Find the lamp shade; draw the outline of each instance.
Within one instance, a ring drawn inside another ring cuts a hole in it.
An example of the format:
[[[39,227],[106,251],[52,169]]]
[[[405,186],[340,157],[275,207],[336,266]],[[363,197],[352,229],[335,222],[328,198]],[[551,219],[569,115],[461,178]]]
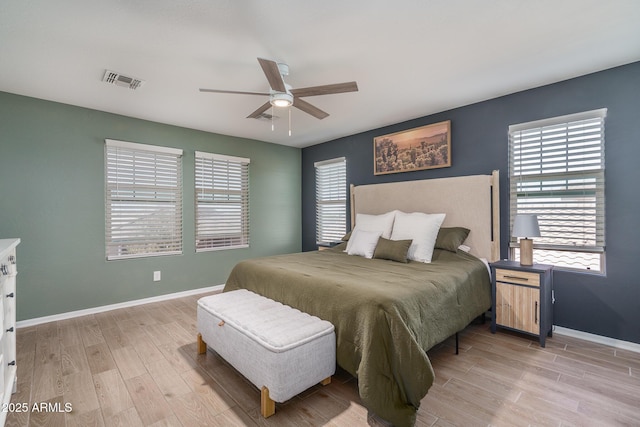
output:
[[[539,237],[541,236],[538,222],[537,215],[533,214],[521,214],[515,216],[514,221],[512,232],[513,237],[527,238],[534,237]]]

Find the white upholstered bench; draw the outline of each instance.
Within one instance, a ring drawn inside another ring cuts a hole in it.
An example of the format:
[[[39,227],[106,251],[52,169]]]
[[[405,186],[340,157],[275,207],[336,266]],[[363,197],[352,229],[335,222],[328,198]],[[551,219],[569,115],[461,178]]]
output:
[[[243,289],[200,298],[197,309],[198,353],[205,354],[208,345],[243,375],[261,391],[261,413],[265,418],[275,414],[275,402],[283,402],[318,383],[329,384],[335,371],[335,349],[336,343],[334,326],[328,322],[249,291]]]

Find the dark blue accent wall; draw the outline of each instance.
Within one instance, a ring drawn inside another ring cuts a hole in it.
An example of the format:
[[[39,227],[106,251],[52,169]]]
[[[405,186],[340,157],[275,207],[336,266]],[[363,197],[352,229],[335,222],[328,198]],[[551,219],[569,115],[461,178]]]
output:
[[[356,185],[376,183],[490,173],[494,168],[501,171],[501,252],[503,258],[507,256],[508,228],[508,125],[602,108],[608,108],[605,124],[606,234],[606,275],[560,271],[554,273],[555,298],[554,325],[640,344],[640,229],[638,223],[640,208],[640,61],[631,64],[474,104],[312,146],[302,150],[302,250],[315,250],[315,191],[314,162],[342,156],[347,158],[347,181]],[[373,137],[451,119],[452,133],[452,166],[448,168],[373,176]]]

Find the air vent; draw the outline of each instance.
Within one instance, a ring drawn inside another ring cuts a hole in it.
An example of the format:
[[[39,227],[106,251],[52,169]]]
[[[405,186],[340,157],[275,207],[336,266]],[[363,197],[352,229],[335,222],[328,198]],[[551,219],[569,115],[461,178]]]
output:
[[[278,120],[280,117],[266,113],[263,113],[255,117],[255,119],[263,121],[267,121]]]
[[[145,81],[136,78],[123,75],[114,71],[106,70],[102,81],[107,83],[112,84],[123,87],[126,87],[130,89],[135,90],[141,87],[145,82]]]

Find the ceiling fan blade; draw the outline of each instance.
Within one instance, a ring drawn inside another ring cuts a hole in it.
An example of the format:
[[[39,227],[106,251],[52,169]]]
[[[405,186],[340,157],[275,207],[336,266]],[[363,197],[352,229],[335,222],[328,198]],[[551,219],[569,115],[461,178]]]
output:
[[[268,101],[256,110],[250,114],[247,118],[257,118],[261,115],[267,110],[271,107],[271,105],[269,101]]]
[[[358,87],[356,81],[341,83],[334,84],[324,85],[312,87],[292,89],[290,91],[294,96],[298,97],[302,97],[322,95],[333,94],[358,91]]]
[[[307,102],[301,99],[296,97],[294,100],[293,106],[319,119],[323,119],[330,115],[329,114]]]
[[[216,93],[231,94],[235,94],[256,95],[260,95],[267,96],[271,95],[269,93],[257,92],[240,91],[222,90],[212,89],[200,88],[199,91],[202,92]]]
[[[280,92],[286,92],[285,84],[279,69],[277,63],[273,61],[261,58],[257,58],[269,83],[270,87],[275,91]]]

